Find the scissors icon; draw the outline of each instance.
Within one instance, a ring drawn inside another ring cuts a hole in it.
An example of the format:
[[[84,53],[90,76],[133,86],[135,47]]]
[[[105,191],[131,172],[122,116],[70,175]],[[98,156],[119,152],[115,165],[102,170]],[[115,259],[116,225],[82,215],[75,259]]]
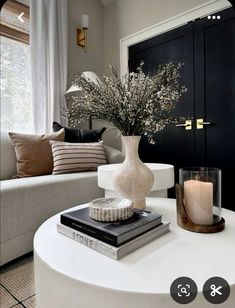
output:
[[[223,286],[218,286],[216,289],[216,287],[213,283],[210,287],[212,291],[211,291],[210,295],[213,297],[217,295],[218,293],[218,295],[222,295],[223,294],[219,291],[222,287]]]

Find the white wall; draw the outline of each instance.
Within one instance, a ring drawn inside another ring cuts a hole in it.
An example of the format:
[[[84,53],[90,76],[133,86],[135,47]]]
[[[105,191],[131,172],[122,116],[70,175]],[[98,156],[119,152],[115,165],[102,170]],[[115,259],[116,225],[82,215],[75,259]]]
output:
[[[103,21],[104,19],[104,14],[103,6],[100,1],[94,0],[68,0],[68,38],[69,48],[68,52],[69,68],[69,72],[73,71],[77,72],[81,72],[86,70],[90,70],[94,71],[98,75],[102,75],[104,66],[104,35],[103,31],[104,25]],[[81,26],[81,16],[86,13],[89,17],[88,44],[87,53],[84,52],[84,49],[77,45],[76,33],[76,29]]]
[[[102,76],[104,72],[104,8],[99,0],[68,0],[68,42],[69,46],[68,55],[68,61],[69,71],[68,76],[75,72],[91,71],[95,72],[98,76]],[[76,40],[76,29],[81,26],[80,19],[83,14],[87,14],[89,18],[88,38],[87,53],[85,53],[83,48],[79,47]],[[117,131],[112,129],[109,125],[97,121],[93,121],[93,128],[96,128],[105,126],[107,129],[103,136],[103,139],[106,144],[120,148],[120,140],[116,139]],[[88,129],[88,124],[81,124],[80,128]]]
[[[108,65],[111,63],[119,69],[119,45],[120,39],[153,25],[200,5],[209,1],[207,0],[116,0],[116,1],[108,5],[104,8],[104,30],[105,70],[108,73]]]

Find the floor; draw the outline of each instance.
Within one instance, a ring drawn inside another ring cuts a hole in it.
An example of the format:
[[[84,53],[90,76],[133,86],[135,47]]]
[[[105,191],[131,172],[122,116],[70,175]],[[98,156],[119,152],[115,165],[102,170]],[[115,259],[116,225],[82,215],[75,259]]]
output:
[[[35,294],[34,281],[33,256],[29,255],[15,262],[1,268],[0,271],[0,308],[10,308],[12,307],[17,308],[35,308],[36,306]]]

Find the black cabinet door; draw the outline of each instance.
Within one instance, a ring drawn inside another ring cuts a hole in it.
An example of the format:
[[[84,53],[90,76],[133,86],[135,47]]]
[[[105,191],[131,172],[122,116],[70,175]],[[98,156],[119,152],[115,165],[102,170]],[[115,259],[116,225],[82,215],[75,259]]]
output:
[[[222,168],[222,206],[230,209],[235,210],[234,178],[235,172],[235,11],[231,8],[215,14],[220,15],[220,19],[199,19],[191,23],[130,47],[129,52],[129,71],[135,71],[142,59],[145,63],[145,70],[150,73],[161,63],[172,61],[185,63],[182,74],[182,83],[188,88],[188,92],[185,94],[175,110],[175,116],[184,116],[188,118],[193,118],[193,129],[190,131],[170,125],[163,131],[156,135],[156,145],[151,145],[144,139],[140,145],[140,156],[144,161],[172,163],[175,167],[176,182],[179,167],[188,166],[208,166]],[[197,129],[196,120],[201,118],[211,125],[205,125],[203,129]]]
[[[159,64],[167,63],[171,61],[178,62],[185,62],[181,73],[182,77],[181,81],[188,89],[187,93],[183,95],[181,100],[174,112],[174,116],[184,116],[187,118],[191,117],[194,112],[193,62],[193,38],[191,34],[192,32],[193,24],[189,22],[189,24],[135,45],[129,48],[129,71],[135,71],[142,59],[144,62],[144,71],[152,73],[155,71]],[[162,131],[156,134],[156,144],[152,145],[148,143],[147,139],[143,137],[140,144],[139,153],[142,160],[146,162],[155,162],[170,163],[175,165],[177,171],[177,166],[190,165],[194,158],[194,135],[193,130],[185,130],[184,128],[173,125],[169,125]]]
[[[205,165],[222,169],[222,206],[235,210],[234,188],[235,182],[235,12],[232,8],[216,14],[220,16],[219,20],[215,20],[204,18],[195,22],[194,27],[195,63],[195,119],[202,118],[207,122],[212,123],[201,129],[195,129],[195,155],[197,165]]]

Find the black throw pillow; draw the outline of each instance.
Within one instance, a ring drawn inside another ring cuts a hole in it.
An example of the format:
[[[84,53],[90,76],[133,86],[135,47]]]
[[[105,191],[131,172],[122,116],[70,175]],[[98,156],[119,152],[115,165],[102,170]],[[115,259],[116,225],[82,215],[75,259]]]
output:
[[[71,128],[65,127],[61,125],[57,122],[53,122],[53,131],[56,132],[63,128],[64,128],[65,134],[65,142],[76,143],[82,143],[97,142],[101,140],[103,132],[107,129],[104,127],[100,129],[83,130],[81,129],[75,128]]]

